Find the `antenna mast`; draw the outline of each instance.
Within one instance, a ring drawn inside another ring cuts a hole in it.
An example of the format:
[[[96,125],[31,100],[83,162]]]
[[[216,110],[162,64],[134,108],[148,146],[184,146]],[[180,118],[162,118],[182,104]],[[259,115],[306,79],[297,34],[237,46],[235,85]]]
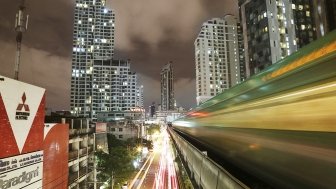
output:
[[[21,5],[20,3],[18,11],[16,15],[15,26],[15,30],[17,34],[16,37],[17,46],[16,53],[15,65],[14,69],[15,73],[14,79],[18,80],[19,78],[19,67],[21,56],[21,47],[22,37],[23,33],[27,31],[28,25],[28,21],[29,15],[25,15],[25,5],[24,7],[25,0],[21,0]]]

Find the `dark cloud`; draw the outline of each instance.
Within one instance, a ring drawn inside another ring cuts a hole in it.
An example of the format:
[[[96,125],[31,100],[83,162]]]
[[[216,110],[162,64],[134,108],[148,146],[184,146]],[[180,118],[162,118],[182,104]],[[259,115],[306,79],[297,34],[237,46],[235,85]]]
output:
[[[194,47],[193,43],[203,22],[213,17],[220,17],[226,14],[236,14],[237,10],[236,0],[161,0],[108,0],[108,5],[116,11],[116,58],[132,59],[132,70],[137,72],[145,88],[145,105],[147,106],[153,101],[159,103],[160,93],[159,83],[161,67],[169,61],[173,61],[175,72],[175,94],[178,104],[189,108],[195,105],[195,84]],[[72,42],[74,0],[45,0],[41,1],[27,0],[27,11],[30,16],[29,31],[24,34],[22,63],[20,68],[21,80],[44,87],[48,90],[47,104],[54,109],[69,109],[69,104]],[[11,77],[13,76],[13,71],[15,51],[15,33],[13,28],[15,16],[19,0],[1,0],[0,5],[0,45],[2,49],[0,56],[0,74]]]

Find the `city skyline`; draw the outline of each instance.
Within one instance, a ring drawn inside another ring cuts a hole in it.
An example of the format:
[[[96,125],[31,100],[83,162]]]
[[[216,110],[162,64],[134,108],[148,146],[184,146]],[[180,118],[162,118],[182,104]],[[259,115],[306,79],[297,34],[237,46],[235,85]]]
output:
[[[154,101],[160,102],[160,68],[169,60],[176,62],[177,71],[176,76],[176,98],[178,106],[195,107],[196,103],[195,96],[194,56],[193,41],[198,32],[202,22],[214,16],[221,17],[228,13],[236,14],[238,8],[234,1],[217,1],[210,4],[202,0],[198,1],[188,1],[181,5],[178,1],[164,2],[155,2],[147,3],[147,7],[125,1],[108,1],[106,5],[116,11],[116,26],[116,41],[115,50],[116,58],[130,58],[134,69],[139,74],[140,82],[144,87],[145,107]],[[41,3],[30,1],[26,2],[27,6],[27,12],[30,16],[30,27],[23,37],[22,63],[20,69],[22,81],[38,85],[47,89],[48,96],[47,107],[54,110],[63,109],[69,109],[70,91],[72,41],[72,30],[74,2],[64,1],[53,2],[48,0]],[[15,34],[12,27],[18,2],[1,2],[0,42],[4,49],[0,57],[1,63],[1,74],[12,77],[13,73],[15,46]],[[190,10],[182,12],[181,7],[190,7]],[[154,8],[158,10],[151,12],[146,11]],[[161,20],[165,21],[163,26]],[[140,14],[142,10],[145,14]]]

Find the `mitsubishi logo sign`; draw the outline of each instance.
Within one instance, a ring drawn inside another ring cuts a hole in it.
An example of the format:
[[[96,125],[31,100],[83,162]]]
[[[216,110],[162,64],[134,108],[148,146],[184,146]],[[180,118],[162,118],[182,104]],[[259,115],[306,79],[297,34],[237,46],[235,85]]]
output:
[[[30,112],[29,105],[25,104],[26,100],[26,96],[24,92],[21,98],[22,99],[22,103],[19,103],[16,110],[16,114],[15,119],[18,120],[27,120],[29,115],[30,115]]]

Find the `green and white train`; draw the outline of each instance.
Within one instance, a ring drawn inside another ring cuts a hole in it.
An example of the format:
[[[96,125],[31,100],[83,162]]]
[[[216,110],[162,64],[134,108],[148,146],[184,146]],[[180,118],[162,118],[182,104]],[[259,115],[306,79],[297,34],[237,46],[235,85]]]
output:
[[[183,117],[173,122],[173,128],[195,138],[208,146],[226,160],[238,167],[256,176],[275,188],[336,188],[336,30],[275,64],[244,82],[207,101]]]

